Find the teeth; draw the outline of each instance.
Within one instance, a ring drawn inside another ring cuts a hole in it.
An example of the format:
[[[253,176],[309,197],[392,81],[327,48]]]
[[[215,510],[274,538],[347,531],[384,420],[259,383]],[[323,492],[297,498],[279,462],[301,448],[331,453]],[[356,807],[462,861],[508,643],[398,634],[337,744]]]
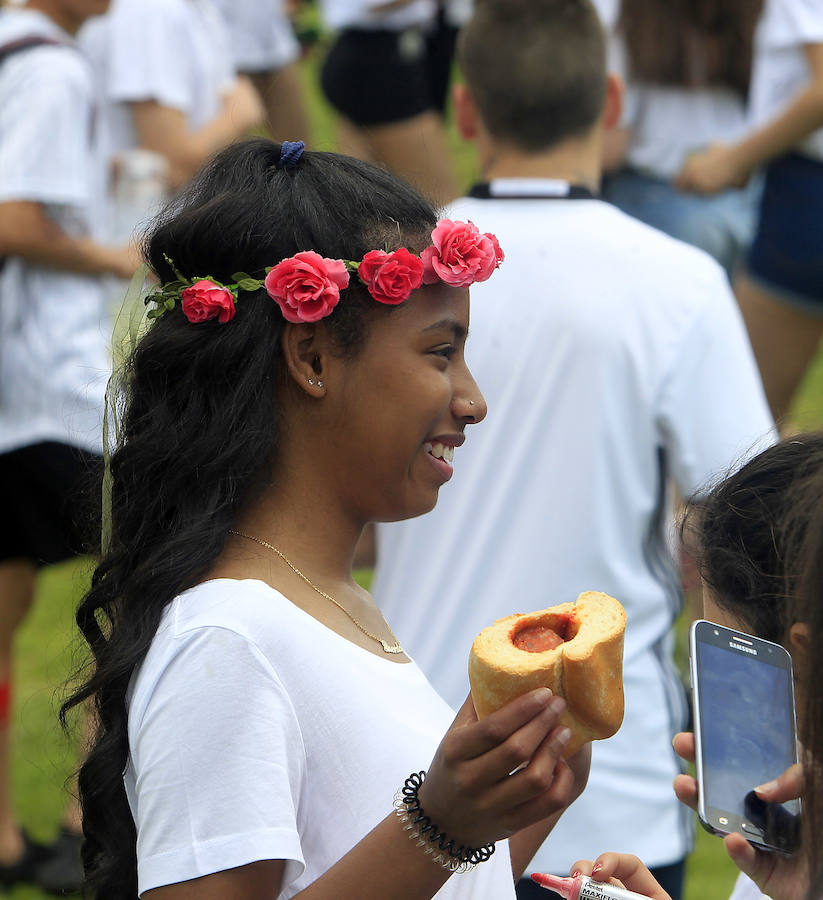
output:
[[[438,442],[433,443],[428,443],[424,444],[424,449],[429,453],[436,458],[442,459],[448,462],[452,462],[454,457],[454,448]]]

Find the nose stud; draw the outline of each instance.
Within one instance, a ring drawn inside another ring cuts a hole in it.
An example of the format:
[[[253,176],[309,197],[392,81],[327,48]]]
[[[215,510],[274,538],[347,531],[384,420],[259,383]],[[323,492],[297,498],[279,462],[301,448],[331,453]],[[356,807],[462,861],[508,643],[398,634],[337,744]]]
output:
[[[475,404],[473,400],[469,400],[469,404],[470,406],[474,406]]]

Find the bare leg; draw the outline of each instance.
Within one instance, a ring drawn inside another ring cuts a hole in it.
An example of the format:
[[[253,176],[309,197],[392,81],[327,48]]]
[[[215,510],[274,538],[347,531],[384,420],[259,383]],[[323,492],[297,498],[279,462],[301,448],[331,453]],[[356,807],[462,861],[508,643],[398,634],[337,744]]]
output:
[[[361,141],[366,143],[369,151],[352,154],[378,162],[413,185],[437,207],[454,199],[458,193],[456,177],[451,162],[442,119],[439,114],[429,111],[404,121],[378,126],[371,126],[360,129]],[[343,140],[355,145],[356,139],[352,133],[353,126],[348,122],[345,129],[341,127],[341,146],[347,153]]]
[[[816,317],[779,301],[767,290],[742,275],[735,280],[735,291],[746,325],[760,371],[769,405],[778,425],[784,425],[790,410],[792,399],[817,351],[823,331],[823,317]]]
[[[369,162],[377,162],[372,148],[369,144],[363,131],[345,118],[340,117],[337,122],[337,141],[340,152]]]
[[[6,560],[0,564],[0,687],[9,691],[12,681],[12,655],[14,634],[29,610],[33,601],[36,576],[35,566],[28,560]],[[16,862],[21,856],[24,848],[19,827],[14,816],[11,791],[10,750],[10,717],[0,715],[0,864],[5,865]]]
[[[252,73],[250,77],[264,104],[267,113],[268,127],[272,137],[276,140],[302,140],[310,144],[310,122],[296,65],[290,64],[276,71],[261,73]]]

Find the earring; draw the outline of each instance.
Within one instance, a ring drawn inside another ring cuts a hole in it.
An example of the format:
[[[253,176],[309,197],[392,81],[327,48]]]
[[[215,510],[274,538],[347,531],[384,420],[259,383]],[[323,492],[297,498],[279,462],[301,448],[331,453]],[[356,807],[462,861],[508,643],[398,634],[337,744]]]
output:
[[[319,388],[323,388],[324,386],[324,384],[322,380],[319,380],[317,381],[317,385]]]
[[[311,386],[313,386],[315,382],[314,381],[313,379],[308,379],[308,384]]]

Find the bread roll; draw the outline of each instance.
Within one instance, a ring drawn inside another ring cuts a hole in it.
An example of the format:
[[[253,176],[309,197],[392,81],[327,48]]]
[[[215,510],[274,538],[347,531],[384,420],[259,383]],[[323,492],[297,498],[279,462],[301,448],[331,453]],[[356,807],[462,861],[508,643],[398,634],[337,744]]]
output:
[[[585,742],[609,737],[616,733],[622,723],[624,708],[622,673],[623,647],[626,617],[622,604],[608,595],[598,592],[583,592],[574,603],[569,602],[531,613],[510,615],[497,621],[482,631],[474,641],[469,658],[469,675],[475,710],[481,719],[528,691],[545,686],[566,700],[568,707],[559,720],[571,729],[572,735],[563,755],[572,756]]]

